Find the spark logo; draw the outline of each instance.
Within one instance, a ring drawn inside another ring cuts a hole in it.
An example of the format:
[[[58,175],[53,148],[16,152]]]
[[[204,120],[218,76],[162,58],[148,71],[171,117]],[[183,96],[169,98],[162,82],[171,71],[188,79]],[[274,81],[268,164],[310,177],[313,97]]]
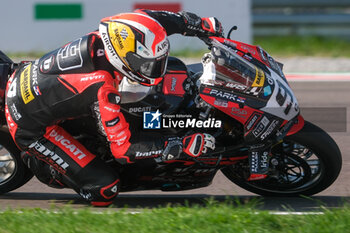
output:
[[[156,112],[144,112],[143,115],[143,128],[146,129],[160,129],[161,127],[161,114],[158,109]]]

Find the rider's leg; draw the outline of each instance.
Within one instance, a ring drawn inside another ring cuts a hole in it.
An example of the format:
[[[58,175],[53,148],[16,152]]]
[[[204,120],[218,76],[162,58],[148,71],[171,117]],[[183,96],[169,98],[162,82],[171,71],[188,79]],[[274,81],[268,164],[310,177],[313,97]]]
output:
[[[15,138],[16,143],[28,153],[22,155],[24,159],[39,180],[51,186],[67,186],[73,189],[85,199],[96,206],[105,206],[111,204],[118,193],[119,189],[119,179],[117,173],[100,159],[91,153],[82,145],[70,135],[65,130],[58,126],[51,126],[46,128],[46,132],[40,139],[30,142],[27,137],[23,137],[23,131],[19,130],[21,137],[17,136]]]

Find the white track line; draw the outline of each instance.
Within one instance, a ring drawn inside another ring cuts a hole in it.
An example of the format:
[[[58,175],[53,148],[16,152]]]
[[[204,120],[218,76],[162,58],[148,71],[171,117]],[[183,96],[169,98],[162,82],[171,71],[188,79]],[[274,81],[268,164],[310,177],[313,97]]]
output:
[[[283,211],[269,211],[268,213],[272,215],[322,215],[325,213],[323,212],[301,212]],[[119,210],[111,211],[112,210],[104,211],[94,211],[92,209],[90,213],[99,215],[102,214],[114,214]],[[50,210],[49,210],[47,210],[46,213],[49,214],[60,214],[63,212],[55,210],[54,211]],[[126,210],[125,214],[140,214],[143,212],[141,211],[133,211],[127,212]],[[21,211],[14,211],[18,214],[22,214],[25,212]],[[255,214],[259,214],[263,211],[259,212],[257,211],[253,213]],[[0,214],[2,214],[6,212],[7,211],[0,211]],[[79,212],[74,211],[73,214],[79,214]]]
[[[322,215],[325,213],[323,212],[296,212],[280,211],[270,211],[269,214],[274,215]]]
[[[288,81],[293,82],[350,82],[350,73],[288,73],[285,75]]]

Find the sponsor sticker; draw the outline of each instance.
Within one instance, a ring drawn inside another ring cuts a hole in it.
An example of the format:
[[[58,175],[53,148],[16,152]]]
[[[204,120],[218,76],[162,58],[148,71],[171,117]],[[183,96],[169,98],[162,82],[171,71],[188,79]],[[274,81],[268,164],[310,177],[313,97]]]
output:
[[[246,110],[239,108],[233,107],[231,110],[231,114],[235,116],[237,116],[245,119],[247,118],[247,114],[248,114]]]
[[[87,151],[86,149],[82,148],[79,144],[68,138],[70,136],[66,133],[61,131],[52,130],[49,134],[44,136],[48,138],[48,140],[54,142],[57,146],[57,142],[59,147],[73,159],[79,166],[84,167],[89,163],[95,158],[95,156]]]
[[[269,123],[270,122],[267,117],[264,116],[262,119],[257,125],[253,131],[253,135],[256,137],[258,137],[265,129]]]
[[[264,84],[265,80],[265,76],[264,72],[260,69],[256,68],[256,76],[254,82],[253,81],[252,87],[262,87]]]
[[[21,119],[22,117],[20,113],[18,111],[14,103],[10,106],[10,107],[13,115],[16,120],[17,121]]]
[[[124,40],[128,37],[128,33],[125,28],[123,28],[120,33],[120,35],[123,39]]]
[[[260,136],[261,140],[263,140],[269,136],[277,126],[279,123],[279,121],[277,120],[273,120],[272,122],[267,129],[261,136],[261,138]]]
[[[66,162],[65,162],[63,158],[58,155],[53,151],[47,148],[42,144],[37,141],[33,143],[27,148],[32,149],[34,149],[39,153],[38,156],[46,161],[50,164],[55,166],[61,173],[65,174],[66,172],[66,170],[69,166],[70,165]]]
[[[255,113],[254,114],[250,119],[246,125],[246,130],[248,131],[254,126],[258,119],[260,119],[261,115],[262,114]]]
[[[54,55],[51,55],[50,57],[41,62],[40,67],[40,71],[43,73],[47,73],[52,69],[54,62],[55,58]]]
[[[266,86],[264,89],[264,95],[265,97],[271,95],[272,91],[271,88],[271,86]]]
[[[31,90],[30,83],[30,76],[31,64],[29,64],[20,75],[20,85],[21,95],[23,100],[25,104],[27,104],[35,98]]]
[[[151,107],[132,107],[128,109],[129,113],[138,113],[147,111],[147,112],[151,111]]]
[[[228,101],[223,100],[219,99],[215,99],[214,104],[215,105],[221,107],[228,107]]]
[[[224,100],[232,101],[238,103],[245,103],[246,98],[242,97],[232,93],[219,90],[215,89],[208,88],[204,88],[202,92],[205,94],[208,94],[217,98],[226,99]]]
[[[142,152],[136,151],[135,154],[135,158],[138,159],[149,158],[156,157],[162,153],[164,151],[162,150],[158,150],[156,151],[152,151]]]
[[[106,76],[102,75],[96,75],[92,76],[83,77],[79,80],[82,82],[84,82],[89,81],[102,79]]]

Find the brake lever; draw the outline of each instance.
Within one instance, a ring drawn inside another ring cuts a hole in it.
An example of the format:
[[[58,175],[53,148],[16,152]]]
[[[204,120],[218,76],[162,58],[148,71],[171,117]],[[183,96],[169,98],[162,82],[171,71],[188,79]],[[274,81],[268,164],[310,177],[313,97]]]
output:
[[[235,25],[235,26],[232,27],[229,31],[227,35],[227,39],[231,39],[231,33],[239,28]]]

